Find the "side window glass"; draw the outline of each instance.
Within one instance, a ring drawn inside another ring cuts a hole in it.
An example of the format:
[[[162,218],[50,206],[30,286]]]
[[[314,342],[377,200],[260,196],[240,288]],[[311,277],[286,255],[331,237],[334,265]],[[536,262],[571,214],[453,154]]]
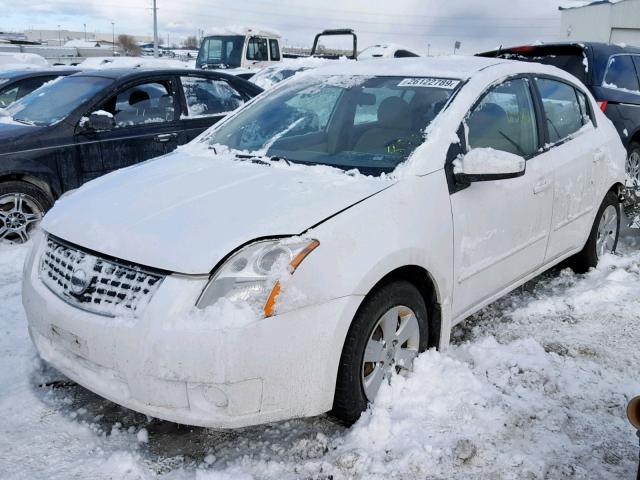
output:
[[[218,80],[196,77],[181,77],[182,84],[187,105],[188,113],[189,117],[194,117],[214,115],[230,112],[236,109],[244,103],[242,95],[224,80]]]
[[[174,98],[171,88],[163,82],[150,82],[137,85],[121,92],[110,99],[103,105],[101,109],[113,114],[117,128],[146,124],[153,124],[173,121],[175,113],[174,104]]]
[[[633,60],[630,55],[618,55],[610,58],[603,84],[604,87],[608,88],[632,91],[633,92],[640,92],[640,86],[638,82],[638,77],[635,69]]]
[[[469,149],[478,148],[491,148],[525,157],[535,154],[538,148],[538,134],[535,113],[528,80],[524,79],[516,79],[504,83],[490,90],[468,116],[466,122],[468,143]]]
[[[582,121],[583,125],[588,125],[586,124],[592,123],[591,114],[589,109],[587,97],[583,93],[576,89],[576,92],[578,99],[582,116]]]
[[[363,99],[368,99],[356,106],[354,121],[354,125],[359,125],[369,123],[374,123],[378,121],[378,111],[381,103],[386,99],[392,97],[401,97],[406,103],[410,103],[416,93],[411,90],[404,90],[388,88],[363,88]]]
[[[280,53],[279,44],[278,40],[272,39],[270,39],[269,42],[271,61],[279,61],[280,59]]]
[[[16,86],[8,87],[4,90],[0,90],[0,108],[4,108],[8,106],[17,100],[18,92],[20,87],[18,85],[14,85]]]
[[[248,43],[246,56],[247,60],[260,61],[268,61],[267,39],[258,37],[251,37]]]
[[[563,82],[547,79],[535,79],[541,95],[542,102],[551,143],[555,143],[564,139],[577,131],[583,126],[584,122],[583,114],[576,95],[576,90],[571,86]]]

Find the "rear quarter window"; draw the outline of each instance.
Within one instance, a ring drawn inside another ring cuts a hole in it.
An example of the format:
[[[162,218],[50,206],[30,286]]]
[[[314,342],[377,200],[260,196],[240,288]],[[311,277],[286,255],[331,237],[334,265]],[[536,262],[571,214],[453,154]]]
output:
[[[631,55],[618,55],[610,57],[604,79],[603,86],[607,88],[630,91],[636,93],[640,92],[640,87],[636,70],[633,59]]]

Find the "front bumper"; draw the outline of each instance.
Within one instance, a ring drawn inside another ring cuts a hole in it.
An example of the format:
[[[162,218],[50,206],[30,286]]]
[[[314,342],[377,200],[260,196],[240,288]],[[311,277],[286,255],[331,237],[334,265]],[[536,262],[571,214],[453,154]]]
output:
[[[83,311],[66,303],[45,287],[39,279],[37,266],[42,249],[37,243],[25,266],[23,285],[23,301],[33,342],[42,357],[74,381],[111,401],[145,414],[178,423],[216,428],[234,428],[297,417],[316,415],[331,410],[339,361],[346,333],[362,297],[348,296],[253,322],[238,328],[218,326],[215,318],[194,320],[192,309],[207,280],[180,276],[167,276],[149,304],[137,318],[110,318]],[[230,325],[228,317],[223,324]]]

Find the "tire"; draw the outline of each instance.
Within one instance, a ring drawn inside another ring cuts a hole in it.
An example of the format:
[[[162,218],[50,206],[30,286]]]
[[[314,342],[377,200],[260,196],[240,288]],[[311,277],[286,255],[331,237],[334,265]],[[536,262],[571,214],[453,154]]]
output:
[[[609,243],[606,247],[605,252],[614,252],[617,247],[619,237],[621,222],[621,212],[620,203],[617,195],[610,191],[605,197],[597,213],[596,217],[586,244],[582,251],[575,255],[571,260],[571,267],[577,273],[585,273],[597,266],[601,252],[599,252],[599,239],[602,238],[602,234],[605,233],[610,237]],[[611,224],[607,232],[602,232],[601,223],[606,212],[613,212],[615,209],[615,222]]]
[[[330,414],[346,425],[354,424],[371,400],[367,395],[375,397],[377,379],[381,382],[388,379],[390,374],[394,369],[398,372],[410,370],[415,356],[427,349],[429,336],[427,306],[420,292],[413,284],[406,281],[398,280],[383,285],[368,296],[363,302],[355,316],[346,338],[339,365],[333,408]],[[392,335],[385,337],[384,330],[385,325],[396,327]],[[380,358],[379,362],[365,362],[365,349],[369,358]],[[401,344],[397,343],[411,332],[411,336]],[[394,338],[393,342],[385,342],[385,338]],[[367,348],[367,344],[375,345],[376,349]],[[381,353],[372,354],[377,348]],[[389,323],[384,322],[385,318],[390,319]],[[382,372],[384,377],[380,380]]]
[[[21,181],[8,181],[0,183],[0,242],[23,243],[28,240],[42,217],[53,205],[53,198],[35,185]]]
[[[628,225],[632,227],[640,227],[640,143],[633,141],[628,148],[628,155],[625,168],[626,174],[626,183],[624,209],[625,214],[628,220]]]

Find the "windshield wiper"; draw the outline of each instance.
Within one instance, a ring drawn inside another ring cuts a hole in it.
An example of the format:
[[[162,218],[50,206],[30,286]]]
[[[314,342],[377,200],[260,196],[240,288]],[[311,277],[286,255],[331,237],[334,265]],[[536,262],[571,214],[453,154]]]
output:
[[[286,158],[282,156],[274,156],[270,157],[265,155],[237,154],[235,154],[235,158],[241,160],[247,160],[253,163],[262,165],[271,166],[272,162],[283,161],[289,166],[291,165],[291,162]]]

